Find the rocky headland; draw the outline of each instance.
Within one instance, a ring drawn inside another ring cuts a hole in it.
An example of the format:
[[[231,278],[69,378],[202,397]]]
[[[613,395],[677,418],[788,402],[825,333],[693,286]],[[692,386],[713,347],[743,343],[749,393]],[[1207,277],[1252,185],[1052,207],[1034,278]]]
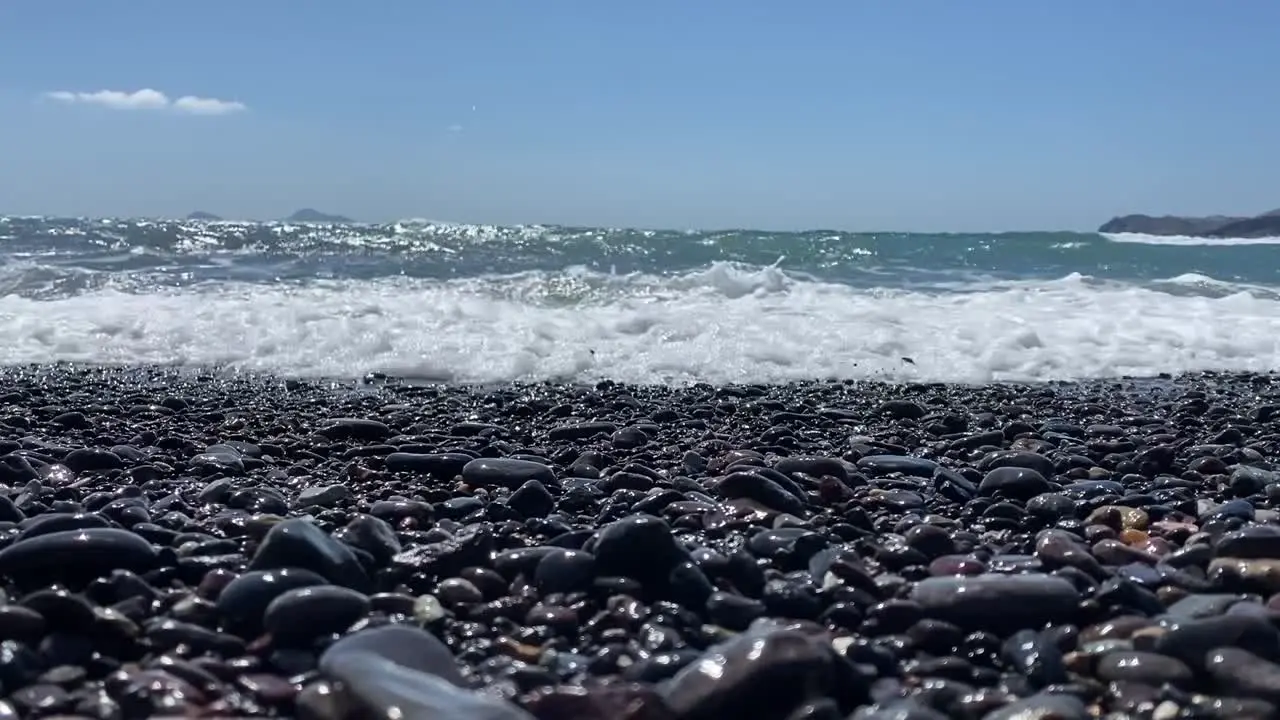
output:
[[[297,211],[284,219],[285,222],[304,223],[337,224],[348,224],[356,222],[352,219],[342,215],[325,213],[311,208],[305,208]]]
[[[496,387],[414,386],[375,377],[364,383],[324,383],[212,372],[57,365],[0,370],[0,718],[284,717],[324,720],[403,717],[466,720],[755,720],[1097,718],[1275,718],[1280,709],[1280,376],[1223,374],[1080,384],[960,386],[817,382],[770,386],[517,385]]]
[[[1280,209],[1256,216],[1248,217],[1216,216],[1198,217],[1170,216],[1153,216],[1138,214],[1116,217],[1103,224],[1097,231],[1103,233],[1136,233],[1161,236],[1178,236],[1228,238],[1280,237]]]
[[[351,218],[341,215],[325,213],[311,208],[305,208],[297,211],[285,218],[280,222],[319,224],[350,224],[356,222]],[[224,220],[221,216],[212,213],[201,211],[195,211],[186,216],[186,220],[211,222]]]

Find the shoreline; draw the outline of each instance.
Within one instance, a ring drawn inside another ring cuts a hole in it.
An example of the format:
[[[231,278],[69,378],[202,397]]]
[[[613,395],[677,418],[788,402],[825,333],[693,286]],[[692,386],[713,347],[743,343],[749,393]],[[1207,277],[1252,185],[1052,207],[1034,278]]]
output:
[[[497,720],[881,718],[878,712],[981,720],[1042,712],[1069,719],[1116,713],[1205,718],[1276,717],[1280,669],[1280,375],[1217,373],[1064,383],[966,385],[812,381],[774,385],[408,384],[389,378],[320,381],[214,369],[60,364],[0,368],[0,641],[23,664],[7,677],[0,709],[105,717],[187,715],[352,720],[391,714]]]
[[[996,386],[1021,388],[1122,386],[1131,387],[1192,383],[1203,381],[1238,381],[1244,379],[1267,378],[1280,383],[1280,368],[1269,370],[1207,370],[1093,377],[1062,378],[1034,381],[1000,380],[969,382],[901,379],[820,377],[766,382],[737,381],[728,383],[695,380],[667,383],[641,383],[617,381],[606,377],[590,379],[562,379],[548,378],[487,382],[461,382],[397,375],[374,370],[358,376],[312,375],[242,368],[228,365],[200,365],[152,363],[90,363],[75,361],[46,362],[0,365],[0,374],[60,371],[81,374],[145,374],[169,376],[181,380],[205,377],[252,382],[286,382],[312,386],[431,387],[483,392],[502,389],[533,387],[593,387],[603,382],[619,387],[678,390],[697,386],[741,388],[828,387],[922,388],[943,387],[976,389]]]

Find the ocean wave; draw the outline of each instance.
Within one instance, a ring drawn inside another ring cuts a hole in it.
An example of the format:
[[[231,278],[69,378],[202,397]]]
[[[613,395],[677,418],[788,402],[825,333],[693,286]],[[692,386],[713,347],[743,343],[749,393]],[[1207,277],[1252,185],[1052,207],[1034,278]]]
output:
[[[1234,238],[1216,238],[1189,236],[1161,236],[1138,233],[1101,233],[1101,236],[1112,242],[1128,244],[1153,245],[1226,247],[1239,246],[1266,245],[1280,245],[1280,237]]]
[[[872,378],[970,382],[1088,378],[1211,369],[1266,370],[1280,367],[1280,301],[1239,291],[1216,297],[1174,295],[1147,287],[1092,284],[1086,275],[958,293],[885,288],[858,290],[844,285],[796,279],[777,268],[747,268],[723,265],[676,276],[616,276],[580,269],[551,276],[535,273],[439,282],[403,278],[368,281],[335,280],[295,286],[224,283],[130,294],[109,287],[58,300],[0,297],[0,364],[59,361],[217,365],[306,376],[356,376],[375,371],[452,381],[485,382],[515,380],[608,378],[638,382],[766,382],[813,378]]]

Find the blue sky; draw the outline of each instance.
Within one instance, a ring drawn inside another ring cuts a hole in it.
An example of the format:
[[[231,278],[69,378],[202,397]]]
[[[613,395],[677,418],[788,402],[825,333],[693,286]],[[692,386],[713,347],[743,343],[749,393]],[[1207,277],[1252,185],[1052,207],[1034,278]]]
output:
[[[965,230],[1088,228],[1123,212],[1250,213],[1280,207],[1280,3],[1273,0],[1074,0],[1068,3],[1015,0],[815,0],[790,3],[740,0],[367,2],[8,0],[0,4],[0,213],[179,216],[197,208],[233,217],[279,217],[306,205],[370,220],[417,217],[492,223],[543,222],[634,226]],[[148,88],[164,96],[129,95]]]

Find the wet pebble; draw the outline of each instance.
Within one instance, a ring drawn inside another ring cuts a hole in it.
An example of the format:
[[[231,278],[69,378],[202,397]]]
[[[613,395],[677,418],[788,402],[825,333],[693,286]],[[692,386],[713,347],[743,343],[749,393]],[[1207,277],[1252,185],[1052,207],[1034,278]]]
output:
[[[634,386],[613,382],[472,387],[407,383],[379,376],[358,387],[192,370],[67,367],[0,370],[0,674],[0,717],[267,716],[341,720],[392,715],[523,720],[691,720],[739,716],[768,720],[900,718],[1272,717],[1280,704],[1280,474],[1280,384],[1273,376],[1222,374],[1064,384],[968,386],[823,382],[757,385]]]
[[[370,606],[369,598],[362,593],[341,586],[317,585],[288,590],[271,601],[264,611],[263,618],[264,629],[280,642],[297,642],[345,630],[366,614]]]

